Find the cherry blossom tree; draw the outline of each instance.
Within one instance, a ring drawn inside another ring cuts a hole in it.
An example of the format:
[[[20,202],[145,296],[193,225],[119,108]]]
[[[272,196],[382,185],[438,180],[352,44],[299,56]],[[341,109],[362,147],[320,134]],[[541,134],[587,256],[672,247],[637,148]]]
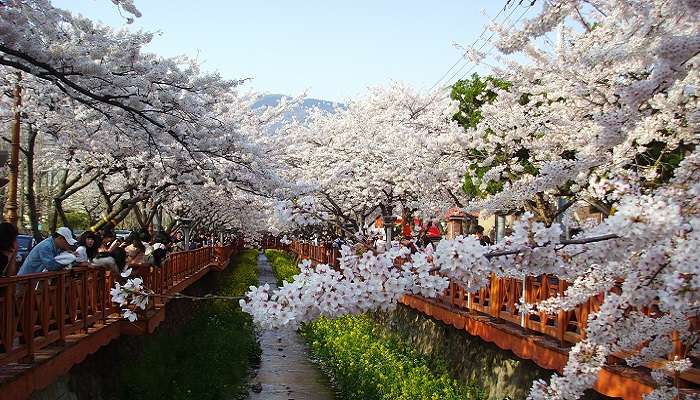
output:
[[[295,121],[282,128],[273,144],[282,169],[281,174],[294,183],[282,197],[284,201],[279,204],[281,221],[304,225],[329,223],[353,233],[363,229],[366,219],[374,219],[374,215],[391,215],[397,208],[423,208],[437,212],[448,209],[454,202],[444,191],[458,192],[462,175],[457,159],[448,160],[445,154],[454,154],[452,143],[443,142],[443,138],[458,131],[459,127],[451,119],[455,107],[450,99],[437,93],[422,95],[405,86],[396,84],[389,87],[372,89],[367,96],[352,101],[331,113],[317,110],[305,121]]]
[[[103,217],[91,228],[98,229],[109,223],[117,223],[132,211],[144,222],[157,206],[177,194],[176,188],[226,185],[226,192],[265,193],[277,185],[279,179],[267,162],[258,142],[293,104],[283,104],[260,111],[253,108],[258,96],[254,93],[240,94],[237,89],[243,80],[224,80],[217,74],[202,73],[196,61],[183,57],[165,58],[141,50],[153,37],[148,32],[111,29],[54,7],[47,1],[5,1],[0,8],[0,64],[7,79],[3,82],[8,88],[18,84],[24,86],[23,127],[48,138],[49,145],[36,160],[25,151],[28,160],[39,169],[64,171],[53,200],[55,209],[52,227],[60,218],[65,225],[63,202],[87,189],[93,198],[99,193],[104,209]],[[141,14],[130,0],[113,0],[120,10],[137,18]]]
[[[592,386],[608,355],[625,351],[628,365],[642,366],[673,353],[673,334],[689,352],[696,350],[696,336],[690,331],[689,320],[697,317],[699,285],[698,228],[700,221],[697,204],[700,158],[696,149],[700,133],[698,98],[700,38],[700,4],[696,1],[597,1],[557,1],[545,3],[539,13],[513,32],[497,27],[502,36],[498,45],[504,56],[521,50],[533,60],[523,65],[506,59],[507,67],[494,72],[511,85],[506,89],[491,87],[498,97],[481,107],[482,120],[472,129],[454,133],[450,143],[461,146],[472,180],[481,193],[466,205],[467,210],[490,212],[527,210],[513,227],[513,234],[489,249],[481,246],[473,237],[441,241],[431,261],[420,254],[409,259],[400,253],[355,255],[351,249],[345,249],[340,272],[331,272],[321,265],[315,273],[305,268],[299,278],[275,292],[265,287],[254,289],[241,304],[260,324],[270,327],[307,321],[319,315],[336,315],[388,305],[403,293],[438,292],[445,287],[445,280],[419,281],[432,270],[473,290],[484,284],[491,273],[512,278],[549,273],[572,282],[564,295],[536,304],[520,304],[524,312],[569,310],[596,294],[606,293],[600,309],[589,316],[584,339],[572,348],[563,374],[554,376],[549,383],[536,381],[529,396],[534,399],[576,399]],[[574,239],[563,239],[561,226],[552,222],[561,209],[555,205],[559,196],[567,197],[570,210],[583,203],[593,204],[609,216],[600,224],[586,227]],[[647,398],[674,398],[681,394],[668,378],[691,367],[692,363],[681,354],[679,359],[666,362],[652,374],[660,386]],[[539,45],[537,40],[551,31],[560,36],[556,46]],[[654,315],[644,314],[643,308],[652,305],[658,308]],[[623,282],[619,290],[611,291],[617,280]],[[485,174],[475,174],[475,168],[485,168]]]

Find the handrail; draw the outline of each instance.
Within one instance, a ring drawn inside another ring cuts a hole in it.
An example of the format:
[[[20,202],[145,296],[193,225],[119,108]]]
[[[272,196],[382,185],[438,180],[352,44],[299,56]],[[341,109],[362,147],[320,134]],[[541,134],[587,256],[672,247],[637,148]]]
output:
[[[528,304],[536,305],[546,299],[564,295],[569,283],[553,275],[529,276],[523,279],[498,277],[493,273],[486,286],[469,291],[455,281],[451,281],[446,291],[434,300],[453,310],[476,314],[487,315],[501,321],[506,321],[519,326],[527,332],[536,332],[554,338],[564,347],[584,340],[588,316],[592,313],[597,312],[604,300],[605,292],[591,297],[587,301],[568,311],[561,311],[553,316],[544,312],[534,313],[522,313],[518,306],[522,296]],[[302,259],[308,259],[315,263],[327,263],[337,268],[339,255],[337,249],[332,249],[331,256],[327,256],[329,248],[323,244],[317,245],[295,241],[289,245],[289,249]],[[676,346],[673,356],[680,353],[680,346]],[[651,313],[652,307],[648,307],[643,311]]]
[[[30,361],[38,350],[55,343],[64,342],[69,334],[86,333],[88,329],[106,324],[111,318],[118,318],[119,307],[111,302],[110,291],[116,281],[124,281],[122,277],[103,267],[78,267],[68,270],[47,272],[0,278],[0,366],[19,361]],[[150,265],[132,265],[132,275],[143,278],[145,287],[160,295],[170,294],[182,282],[211,265],[222,268],[232,253],[242,249],[243,243],[239,240],[226,246],[207,247],[168,254],[161,267]],[[165,303],[168,299],[161,297],[151,298],[143,314]]]
[[[327,264],[335,268],[339,267],[340,250],[337,248],[322,242],[320,245],[314,245],[310,243],[303,243],[299,241],[293,241],[287,248],[292,252],[297,254],[298,258],[311,260],[313,263],[322,264]]]

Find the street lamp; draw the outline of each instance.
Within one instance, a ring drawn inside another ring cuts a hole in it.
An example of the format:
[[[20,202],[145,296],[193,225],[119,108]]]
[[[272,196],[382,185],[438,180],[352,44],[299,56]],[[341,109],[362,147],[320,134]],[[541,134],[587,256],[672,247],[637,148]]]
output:
[[[389,251],[392,245],[392,237],[394,226],[395,228],[396,217],[392,215],[383,215],[382,217],[385,229],[386,246],[386,250]]]
[[[185,250],[189,250],[190,246],[190,236],[192,225],[192,219],[187,218],[183,217],[179,217],[179,224],[182,230],[184,237],[184,244]]]
[[[352,231],[353,231],[355,227],[354,223],[346,222],[341,224],[342,229],[341,233],[343,237],[345,237],[350,240],[352,239]]]
[[[497,213],[496,216],[496,221],[495,223],[496,227],[495,234],[496,232],[496,237],[494,241],[494,243],[499,242],[505,237],[506,221],[506,215],[502,213]]]

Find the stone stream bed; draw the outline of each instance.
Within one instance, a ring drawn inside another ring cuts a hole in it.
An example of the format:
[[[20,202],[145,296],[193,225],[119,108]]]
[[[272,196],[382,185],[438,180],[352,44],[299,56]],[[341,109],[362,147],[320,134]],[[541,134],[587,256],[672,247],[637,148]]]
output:
[[[260,367],[253,372],[252,389],[248,399],[253,400],[330,400],[336,398],[327,379],[314,363],[310,361],[307,345],[297,332],[286,330],[281,331],[265,331],[260,334],[259,341],[262,352]],[[266,257],[261,253],[258,259],[258,276],[261,285],[268,284],[272,287],[276,287],[276,279]]]

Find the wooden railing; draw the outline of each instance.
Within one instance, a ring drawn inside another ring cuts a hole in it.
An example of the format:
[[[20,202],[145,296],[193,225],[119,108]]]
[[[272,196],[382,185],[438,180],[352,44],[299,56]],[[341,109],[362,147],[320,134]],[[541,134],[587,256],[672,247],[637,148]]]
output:
[[[555,316],[544,313],[524,314],[520,312],[518,305],[522,296],[528,304],[535,304],[548,298],[563,295],[569,284],[553,276],[528,277],[524,279],[502,278],[493,275],[486,286],[469,292],[458,283],[452,281],[444,294],[438,297],[438,301],[456,309],[484,314],[511,322],[529,330],[541,333],[554,338],[563,343],[576,343],[583,338],[588,314],[597,311],[603,300],[603,295],[595,296],[573,310],[559,313]],[[322,244],[317,246],[307,242],[294,241],[288,248],[302,259],[309,259],[316,263],[330,264],[337,267],[340,255],[337,249]]]
[[[323,243],[319,245],[314,245],[307,242],[293,241],[289,246],[289,250],[297,254],[302,259],[306,259],[310,260],[314,263],[330,265],[337,268],[339,265],[338,259],[340,258],[340,253],[338,249],[330,245]]]
[[[37,351],[52,344],[65,342],[67,336],[76,333],[86,333],[90,328],[105,324],[111,318],[119,318],[117,306],[111,302],[110,291],[116,281],[125,280],[121,276],[103,268],[80,267],[67,270],[0,278],[0,366],[19,361],[30,361]],[[222,267],[232,253],[239,251],[242,247],[242,240],[222,247],[208,247],[169,254],[160,268],[150,265],[133,266],[132,276],[138,276],[142,278],[146,287],[158,294],[164,295],[172,293],[183,281],[212,265]],[[146,311],[163,304],[168,300],[164,297],[151,298]]]
[[[553,276],[545,275],[537,277],[528,277],[524,279],[506,278],[500,278],[493,275],[486,286],[469,292],[458,283],[451,282],[445,293],[436,300],[458,310],[481,313],[519,325],[526,330],[538,332],[556,339],[563,345],[567,343],[575,343],[583,339],[589,314],[598,310],[603,300],[603,294],[589,298],[586,302],[569,311],[562,311],[554,315],[542,312],[536,313],[522,313],[518,307],[521,296],[529,304],[536,304],[551,297],[562,296],[567,288],[568,283]]]
[[[40,349],[57,342],[63,342],[68,335],[81,331],[85,331],[96,324],[105,322],[106,318],[116,310],[111,302],[109,292],[114,282],[114,274],[103,269],[85,267],[64,271],[33,274],[0,279],[0,365],[6,364],[30,358]]]

